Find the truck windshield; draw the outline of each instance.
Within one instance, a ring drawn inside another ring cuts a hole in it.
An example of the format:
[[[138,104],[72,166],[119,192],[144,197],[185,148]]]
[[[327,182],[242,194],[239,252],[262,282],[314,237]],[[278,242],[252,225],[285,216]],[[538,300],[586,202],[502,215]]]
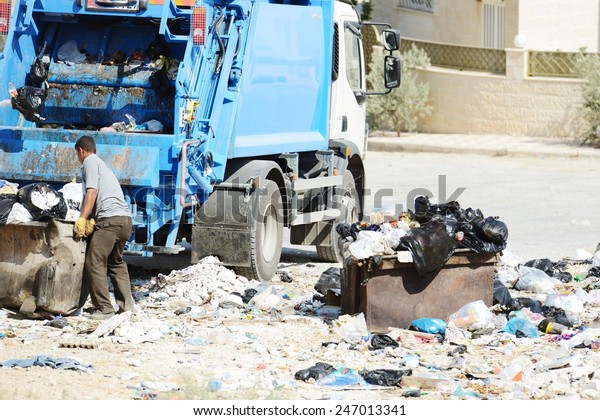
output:
[[[344,34],[345,40],[345,48],[346,68],[347,78],[352,90],[357,91],[363,89],[361,82],[361,71],[360,48],[360,33],[353,25],[346,25]]]

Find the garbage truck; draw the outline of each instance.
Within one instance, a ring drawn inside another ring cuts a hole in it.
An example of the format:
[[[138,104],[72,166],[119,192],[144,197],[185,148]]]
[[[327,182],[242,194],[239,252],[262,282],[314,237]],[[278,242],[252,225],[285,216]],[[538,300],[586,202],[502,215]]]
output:
[[[340,261],[334,225],[361,217],[365,184],[364,160],[367,139],[366,102],[369,95],[388,93],[400,84],[400,59],[392,53],[400,47],[399,31],[384,23],[362,21],[351,2],[331,0],[12,0],[0,0],[0,34],[6,38],[0,61],[0,178],[21,185],[42,181],[56,187],[72,181],[80,172],[73,145],[84,134],[96,141],[98,154],[115,171],[129,204],[134,227],[125,253],[150,257],[156,253],[179,254],[189,242],[192,264],[209,255],[247,277],[267,282],[275,275],[281,253],[284,229],[288,228],[291,244],[314,245],[323,261]],[[386,51],[383,92],[367,92],[365,52],[362,33],[367,26],[375,27]],[[1,235],[9,245],[11,232],[28,233],[14,228]]]

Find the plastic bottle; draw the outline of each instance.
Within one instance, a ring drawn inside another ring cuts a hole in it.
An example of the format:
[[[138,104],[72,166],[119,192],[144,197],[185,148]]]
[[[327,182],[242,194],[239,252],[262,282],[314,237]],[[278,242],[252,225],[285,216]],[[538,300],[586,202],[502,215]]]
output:
[[[186,339],[185,339],[184,343],[188,345],[195,346],[201,346],[210,344],[210,341],[200,337],[190,337]]]
[[[323,386],[342,387],[355,385],[360,384],[364,382],[362,378],[358,372],[353,369],[344,368],[340,368],[324,377],[317,380],[316,385]]]
[[[220,390],[223,384],[222,385],[222,381],[216,379],[214,380],[210,380],[207,385],[208,390],[212,392],[215,392]]]
[[[500,370],[500,378],[505,381],[511,381],[518,382],[523,380],[524,373],[522,367],[517,363],[512,363]]]
[[[9,81],[9,93],[12,98],[16,98],[18,94],[17,90],[11,81],[10,83]]]
[[[564,325],[555,322],[551,322],[551,321],[547,319],[543,319],[538,325],[538,329],[546,334],[562,334],[566,329],[567,331],[568,327]]]

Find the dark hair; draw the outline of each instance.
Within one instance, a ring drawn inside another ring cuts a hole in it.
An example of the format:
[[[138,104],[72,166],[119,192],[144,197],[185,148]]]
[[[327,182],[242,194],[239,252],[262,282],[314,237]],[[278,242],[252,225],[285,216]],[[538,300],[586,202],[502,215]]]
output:
[[[93,138],[89,136],[81,136],[77,141],[74,146],[75,149],[80,148],[87,152],[96,153],[96,146],[95,142]]]

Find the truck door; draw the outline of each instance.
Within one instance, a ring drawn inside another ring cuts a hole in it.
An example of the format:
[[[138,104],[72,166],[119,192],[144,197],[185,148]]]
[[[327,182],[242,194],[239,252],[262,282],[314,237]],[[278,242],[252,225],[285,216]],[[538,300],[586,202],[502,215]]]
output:
[[[341,19],[336,22],[334,61],[330,124],[330,135],[332,139],[342,139],[349,140],[356,144],[361,155],[364,156],[367,138],[366,127],[366,88],[364,56],[360,31],[357,22]]]

